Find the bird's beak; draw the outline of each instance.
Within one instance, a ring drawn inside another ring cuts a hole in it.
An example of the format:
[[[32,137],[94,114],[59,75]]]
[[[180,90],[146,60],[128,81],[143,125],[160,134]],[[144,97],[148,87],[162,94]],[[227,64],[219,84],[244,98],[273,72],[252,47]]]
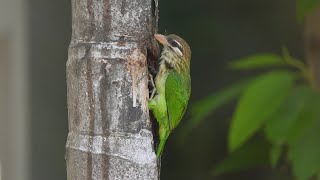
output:
[[[166,36],[160,34],[156,34],[154,35],[156,39],[156,40],[160,42],[160,43],[164,45],[168,45],[168,42]]]

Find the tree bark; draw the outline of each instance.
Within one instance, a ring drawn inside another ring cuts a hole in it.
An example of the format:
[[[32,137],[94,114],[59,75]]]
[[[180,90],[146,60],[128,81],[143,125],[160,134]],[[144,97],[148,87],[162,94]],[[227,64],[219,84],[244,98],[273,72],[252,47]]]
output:
[[[149,117],[148,100],[149,93],[148,86],[148,64],[154,63],[159,54],[158,44],[154,41],[153,34],[157,31],[158,11],[158,0],[72,0],[72,37],[69,49],[69,57],[66,65],[67,71],[68,112],[69,132],[66,147],[67,175],[69,180],[107,179],[138,180],[158,179],[158,173],[156,157],[154,151],[152,128],[152,124]]]
[[[320,89],[320,22],[319,24],[320,16],[320,6],[318,5],[311,13],[306,16],[305,23],[305,46],[306,58],[312,74],[313,81],[313,86],[318,89]]]

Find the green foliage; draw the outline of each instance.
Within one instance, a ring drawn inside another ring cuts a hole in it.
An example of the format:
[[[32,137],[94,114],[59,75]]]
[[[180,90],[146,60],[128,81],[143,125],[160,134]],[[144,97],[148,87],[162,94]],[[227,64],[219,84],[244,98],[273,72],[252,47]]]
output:
[[[201,123],[207,115],[211,113],[221,106],[229,102],[234,99],[238,99],[238,103],[232,117],[229,133],[228,145],[231,154],[214,169],[213,175],[219,175],[226,172],[243,170],[252,167],[269,165],[275,168],[279,162],[279,159],[287,158],[287,162],[292,163],[293,173],[298,180],[303,180],[315,177],[320,174],[320,142],[318,138],[320,137],[320,112],[318,108],[320,107],[320,93],[312,89],[311,74],[309,70],[304,63],[290,55],[288,51],[284,47],[282,56],[278,56],[273,54],[256,54],[233,62],[229,65],[232,69],[241,70],[250,70],[255,69],[268,68],[280,65],[283,68],[275,71],[269,71],[250,80],[245,81],[241,81],[200,101],[193,106],[191,120],[188,127],[190,129]],[[254,136],[258,132],[262,132],[269,143],[252,141]]]
[[[234,70],[257,70],[263,68],[268,68],[277,67],[278,71],[270,71],[261,75],[249,81],[241,81],[202,100],[195,104],[192,108],[191,120],[188,126],[189,130],[201,123],[207,116],[221,106],[235,99],[238,99],[238,103],[232,117],[229,133],[228,145],[230,153],[229,156],[219,163],[213,171],[213,175],[219,175],[226,172],[244,170],[253,167],[269,165],[276,168],[279,163],[289,163],[297,180],[320,179],[320,96],[320,92],[314,90],[313,87],[314,82],[309,69],[302,61],[291,56],[286,48],[282,48],[282,56],[270,53],[263,53],[251,55],[229,63],[228,67]],[[297,0],[297,16],[300,22],[318,5],[320,5],[320,0]],[[257,132],[263,133],[268,143],[254,140]]]
[[[320,133],[320,122],[318,118],[315,122],[314,120],[312,124],[307,131],[298,138],[295,142],[290,144],[289,147],[289,158],[292,162],[293,168],[294,173],[298,180],[305,180],[309,179],[320,172],[320,139],[319,141]],[[319,118],[320,116],[316,117]]]
[[[185,130],[182,132],[186,133],[184,135],[188,134],[193,129],[199,125],[207,116],[214,112],[220,107],[233,100],[239,96],[239,94],[243,92],[252,80],[250,79],[251,80],[247,80],[241,81],[230,86],[218,92],[212,94],[200,101],[195,103],[191,106],[191,117],[187,124]]]
[[[250,69],[263,68],[275,66],[284,65],[285,63],[282,57],[278,55],[270,53],[258,53],[260,54],[256,54],[248,56],[236,61],[231,61],[233,62],[229,63],[229,67],[232,69],[245,70]]]
[[[320,0],[298,0],[296,1],[296,5],[297,11],[296,9],[297,17],[298,21],[301,22],[302,22],[306,15],[315,8],[316,5],[319,5],[320,1]]]
[[[268,121],[264,129],[267,139],[271,142],[276,146],[283,145],[286,139],[293,124],[296,120],[297,119],[299,114],[303,108],[307,94],[310,88],[304,85],[300,85],[292,89],[292,90],[289,94],[286,99],[278,110]]]
[[[315,121],[320,121],[320,113],[319,109],[320,105],[320,94],[312,89],[308,87],[308,93],[303,107],[299,113],[296,121],[293,122],[291,128],[290,128],[288,133],[287,142],[290,144],[294,144],[302,136],[310,130]]]
[[[240,146],[250,138],[263,124],[267,120],[276,112],[281,105],[283,101],[292,87],[294,78],[294,74],[287,71],[275,71],[266,74],[255,80],[247,89],[241,97],[238,104],[231,123],[231,127],[229,133],[229,147],[230,151],[233,151]]]
[[[207,116],[221,106],[237,98],[239,98],[230,126],[228,143],[230,155],[217,165],[211,174],[218,175],[232,171],[244,170],[253,167],[269,165],[276,168],[280,159],[286,158],[288,160],[279,162],[290,163],[294,174],[297,180],[307,180],[313,178],[320,179],[320,109],[320,93],[312,89],[314,83],[309,69],[303,62],[291,56],[286,48],[282,48],[282,56],[270,53],[263,53],[251,55],[229,63],[228,67],[234,70],[252,70],[264,68],[280,67],[284,69],[265,73],[249,81],[242,81],[233,85],[198,102],[192,108],[192,113],[188,128],[189,130],[201,123]],[[318,5],[320,4],[320,0],[297,0],[297,18],[301,21]],[[255,141],[254,135],[258,132],[262,132],[269,143],[259,141]]]

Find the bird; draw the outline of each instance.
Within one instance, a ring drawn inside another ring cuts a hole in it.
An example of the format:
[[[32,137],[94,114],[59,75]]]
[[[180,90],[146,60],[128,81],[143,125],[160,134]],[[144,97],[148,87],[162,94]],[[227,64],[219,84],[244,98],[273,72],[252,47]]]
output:
[[[162,153],[166,142],[170,134],[179,124],[186,110],[191,92],[191,80],[190,71],[191,51],[190,47],[186,41],[177,35],[173,34],[167,35],[155,34],[154,37],[163,47],[161,54],[158,73],[156,75],[155,82],[151,76],[151,82],[154,87],[148,103],[149,108],[158,122],[159,126],[158,132],[160,141],[156,153],[156,157],[158,160]]]

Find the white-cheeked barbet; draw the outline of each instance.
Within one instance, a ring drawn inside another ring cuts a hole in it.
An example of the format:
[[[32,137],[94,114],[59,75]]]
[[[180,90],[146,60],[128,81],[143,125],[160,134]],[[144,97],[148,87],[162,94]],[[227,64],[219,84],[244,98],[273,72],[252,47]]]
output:
[[[155,35],[156,40],[164,46],[161,54],[159,71],[155,79],[155,89],[156,95],[150,98],[149,104],[149,108],[153,113],[159,125],[159,134],[160,142],[156,154],[158,159],[162,152],[166,141],[171,132],[177,127],[183,116],[186,110],[191,92],[190,62],[191,58],[191,51],[189,45],[183,39],[178,36],[173,34],[166,36],[159,34]]]

